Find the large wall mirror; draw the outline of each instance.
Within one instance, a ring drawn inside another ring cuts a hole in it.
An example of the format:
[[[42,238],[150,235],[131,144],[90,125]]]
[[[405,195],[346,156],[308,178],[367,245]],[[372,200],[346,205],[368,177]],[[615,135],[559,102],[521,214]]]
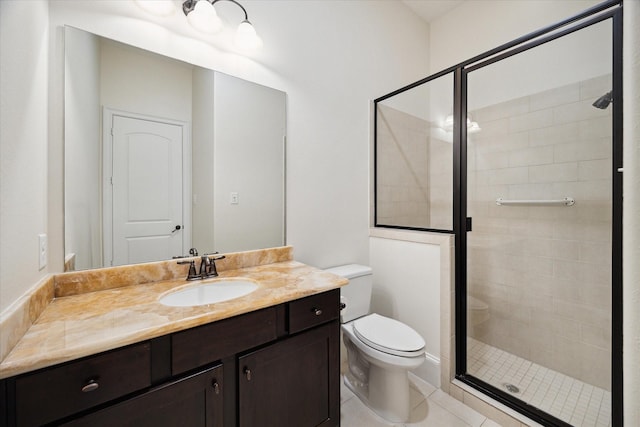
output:
[[[79,270],[162,260],[186,254],[192,246],[202,252],[228,252],[279,246],[285,244],[285,161],[286,93],[130,46],[70,27],[65,27],[65,270]]]

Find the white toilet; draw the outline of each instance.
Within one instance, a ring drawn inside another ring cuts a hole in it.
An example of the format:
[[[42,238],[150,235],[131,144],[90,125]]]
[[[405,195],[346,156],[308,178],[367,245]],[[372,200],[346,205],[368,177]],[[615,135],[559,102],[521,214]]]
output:
[[[392,422],[407,422],[410,414],[410,404],[408,371],[417,368],[425,361],[425,342],[417,332],[402,322],[373,313],[369,314],[372,288],[372,271],[370,267],[353,264],[330,268],[326,271],[349,279],[350,283],[341,288],[341,300],[346,306],[341,313],[341,322],[349,369],[344,378],[347,387],[380,416]]]

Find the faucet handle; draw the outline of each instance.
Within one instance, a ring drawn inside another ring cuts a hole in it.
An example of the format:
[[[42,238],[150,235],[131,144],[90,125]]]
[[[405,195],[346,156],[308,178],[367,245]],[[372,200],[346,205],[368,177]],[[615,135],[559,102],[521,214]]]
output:
[[[198,256],[198,252],[196,248],[190,248],[189,253],[192,256]]]
[[[216,251],[216,252],[211,253],[207,254],[204,254],[212,261],[227,258],[223,255],[217,257],[212,256],[214,255],[218,255],[220,253]]]
[[[224,255],[218,256],[210,256],[216,254],[219,252],[215,252],[215,253],[207,255],[207,259],[208,259],[210,263],[208,272],[208,276],[213,277],[218,276],[218,274],[215,262],[216,260],[220,260],[226,258]]]
[[[194,260],[190,260],[188,261],[178,261],[177,264],[189,264],[189,269],[188,273],[187,280],[196,280],[200,279],[200,276],[196,273],[195,262]]]

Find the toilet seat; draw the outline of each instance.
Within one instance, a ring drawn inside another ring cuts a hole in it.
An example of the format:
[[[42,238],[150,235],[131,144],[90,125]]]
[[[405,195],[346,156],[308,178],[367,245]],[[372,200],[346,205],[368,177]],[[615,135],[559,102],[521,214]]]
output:
[[[358,319],[353,322],[353,330],[356,336],[365,344],[377,350],[390,354],[403,357],[416,357],[424,354],[425,343],[421,336],[414,330],[404,323],[373,313]]]

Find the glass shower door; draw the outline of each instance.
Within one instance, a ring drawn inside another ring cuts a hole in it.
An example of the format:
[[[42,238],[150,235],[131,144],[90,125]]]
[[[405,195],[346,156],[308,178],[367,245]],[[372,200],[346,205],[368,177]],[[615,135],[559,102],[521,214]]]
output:
[[[498,390],[509,398],[523,402],[551,415],[560,425],[587,426],[609,426],[611,421],[612,239],[612,95],[612,23],[610,19],[506,58],[467,70],[467,216],[472,218],[472,231],[467,232],[467,351],[467,373]]]

